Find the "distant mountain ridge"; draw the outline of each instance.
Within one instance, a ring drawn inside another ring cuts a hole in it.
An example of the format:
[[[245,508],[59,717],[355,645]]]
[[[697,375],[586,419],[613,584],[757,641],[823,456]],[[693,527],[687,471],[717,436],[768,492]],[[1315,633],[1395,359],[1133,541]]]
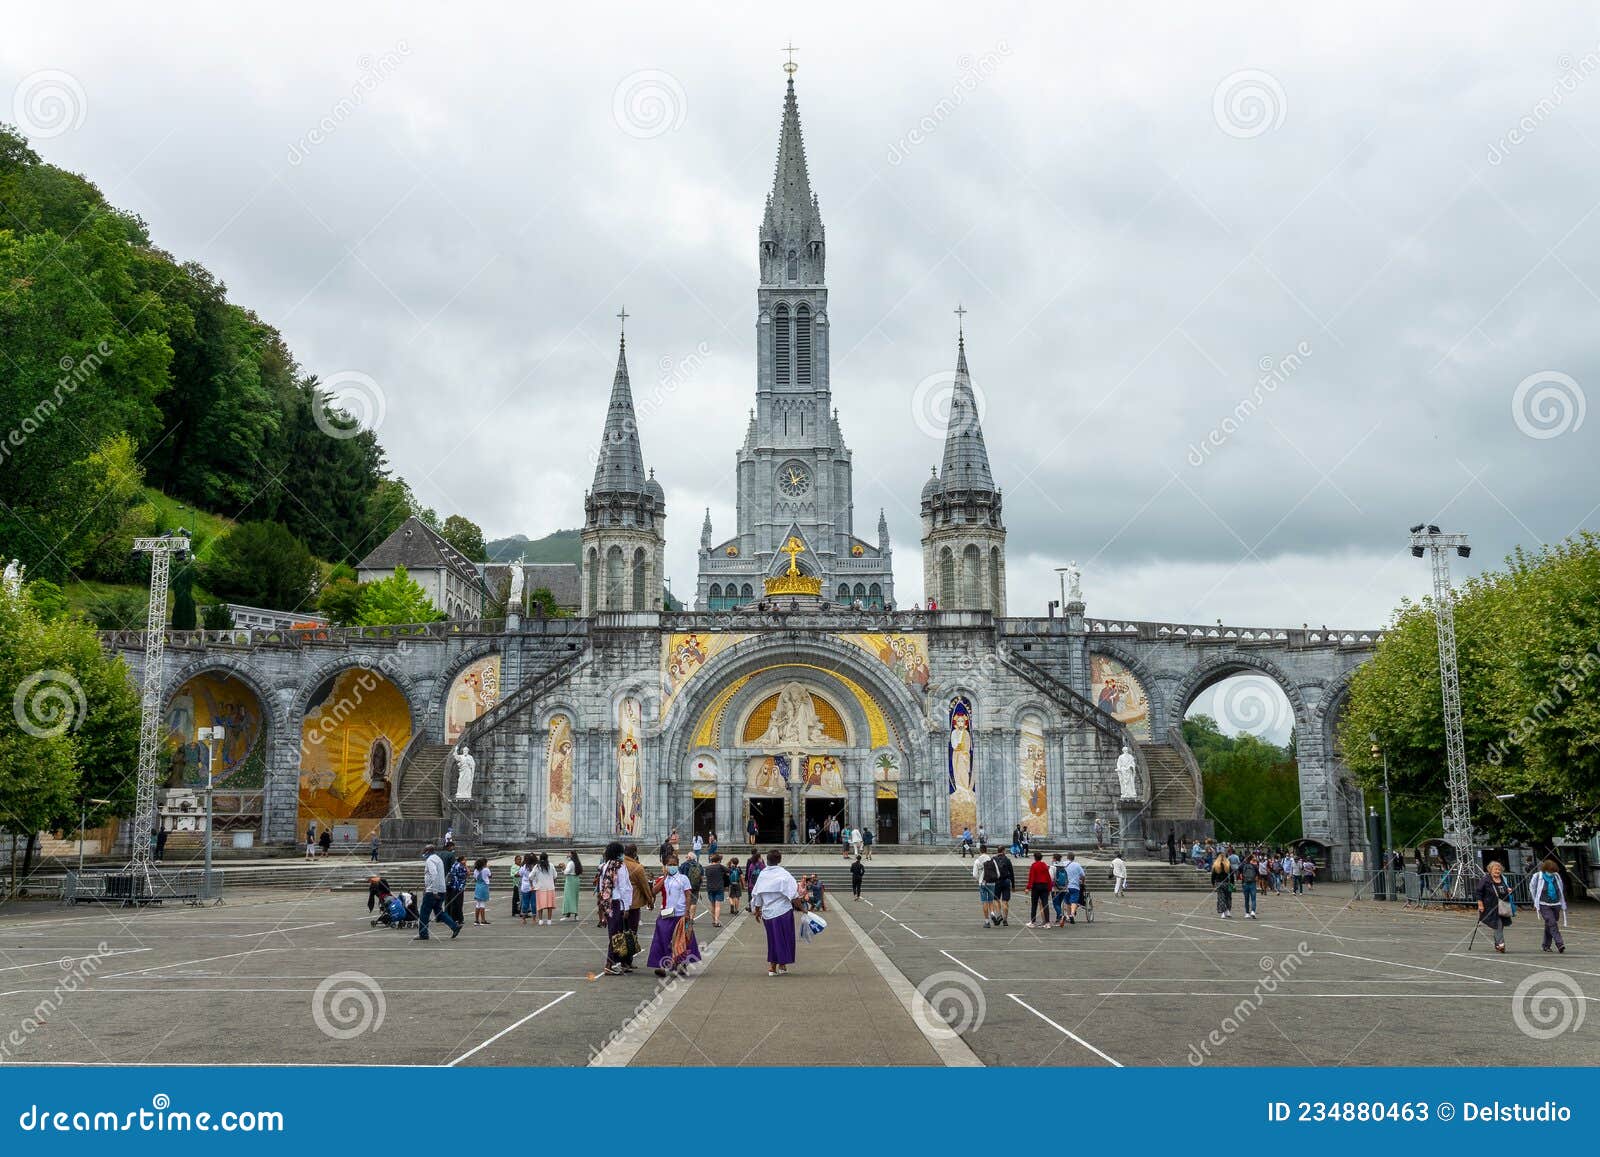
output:
[[[486,542],[485,546],[488,562],[511,562],[521,558],[528,563],[570,563],[577,566],[581,561],[581,543],[579,529],[557,531],[535,540],[519,534]]]

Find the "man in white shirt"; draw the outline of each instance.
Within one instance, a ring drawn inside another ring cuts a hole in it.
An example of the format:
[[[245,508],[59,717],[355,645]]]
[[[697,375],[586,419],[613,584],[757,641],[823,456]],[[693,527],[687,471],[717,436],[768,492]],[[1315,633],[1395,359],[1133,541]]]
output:
[[[1127,887],[1127,866],[1119,851],[1115,854],[1111,864],[1111,871],[1114,881],[1114,896],[1125,894]]]
[[[980,905],[983,916],[983,927],[999,926],[999,918],[996,900],[996,889],[999,879],[999,871],[992,856],[981,851],[974,861],[972,871],[973,877],[978,886]]]
[[[452,929],[452,939],[459,935],[462,926],[451,917],[445,906],[444,897],[446,886],[445,870],[441,857],[436,853],[434,845],[430,843],[424,847],[424,872],[423,893],[419,911],[418,934],[414,939],[425,941],[430,939],[428,929],[430,916],[436,913],[439,919]]]

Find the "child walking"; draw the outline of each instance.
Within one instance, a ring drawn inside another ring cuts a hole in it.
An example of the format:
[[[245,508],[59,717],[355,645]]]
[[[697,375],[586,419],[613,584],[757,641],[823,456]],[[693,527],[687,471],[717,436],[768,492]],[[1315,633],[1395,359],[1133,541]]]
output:
[[[479,857],[474,864],[474,924],[488,926],[491,922],[488,918],[489,888],[490,873],[487,860]]]

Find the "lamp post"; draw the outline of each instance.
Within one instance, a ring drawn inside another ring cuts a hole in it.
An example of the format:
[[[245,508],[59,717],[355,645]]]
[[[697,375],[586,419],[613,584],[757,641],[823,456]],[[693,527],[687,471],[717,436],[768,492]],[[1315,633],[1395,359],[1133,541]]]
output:
[[[1394,849],[1392,831],[1389,782],[1387,767],[1387,751],[1379,745],[1376,733],[1369,733],[1372,755],[1382,759],[1383,775],[1384,821],[1384,842],[1387,853],[1392,853]],[[1391,885],[1386,890],[1386,898],[1392,900],[1396,898],[1395,891]],[[1384,866],[1386,882],[1390,881],[1388,864],[1386,859]]]
[[[196,734],[197,739],[208,744],[208,757],[205,793],[205,813],[206,833],[204,849],[204,879],[207,899],[211,899],[213,875],[214,818],[213,807],[214,769],[220,743],[226,734],[223,726],[198,727]]]

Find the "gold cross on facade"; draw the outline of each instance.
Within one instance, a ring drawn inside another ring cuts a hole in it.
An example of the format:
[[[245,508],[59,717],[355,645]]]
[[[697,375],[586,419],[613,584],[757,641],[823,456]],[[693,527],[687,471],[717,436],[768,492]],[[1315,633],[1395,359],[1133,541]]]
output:
[[[804,543],[797,536],[791,536],[780,550],[790,555],[790,562],[787,574],[792,577],[801,574],[797,565],[797,556],[805,551]]]

